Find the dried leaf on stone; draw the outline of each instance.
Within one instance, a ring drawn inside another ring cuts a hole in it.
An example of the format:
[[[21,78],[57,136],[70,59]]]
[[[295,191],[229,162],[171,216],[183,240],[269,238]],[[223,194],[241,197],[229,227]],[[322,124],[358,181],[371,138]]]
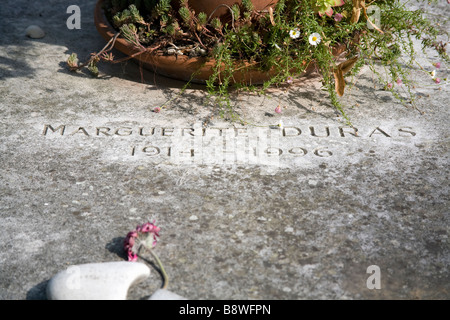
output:
[[[272,7],[269,7],[269,15],[270,21],[273,26],[275,26],[274,15],[273,16],[273,11]]]
[[[350,18],[350,23],[353,24],[357,23],[359,20],[362,8],[365,6],[365,0],[353,0],[352,2],[353,6],[351,20]]]
[[[351,70],[358,59],[358,56],[353,58],[345,61],[340,64],[333,70],[335,81],[335,89],[339,96],[343,96],[345,87],[345,82],[344,75],[351,71]]]
[[[345,79],[344,79],[342,70],[338,68],[339,69],[334,70],[335,84],[335,89],[339,96],[343,96],[345,87]]]

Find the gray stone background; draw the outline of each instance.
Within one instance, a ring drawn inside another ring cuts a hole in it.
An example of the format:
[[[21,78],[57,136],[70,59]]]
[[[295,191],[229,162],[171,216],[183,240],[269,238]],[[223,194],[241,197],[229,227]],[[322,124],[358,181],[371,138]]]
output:
[[[174,163],[166,157],[130,156],[131,146],[183,144],[178,138],[127,136],[94,136],[96,127],[121,128],[190,128],[207,121],[210,127],[242,128],[219,118],[215,110],[205,102],[206,93],[202,86],[194,85],[159,114],[151,109],[178,95],[184,83],[144,72],[146,83],[141,84],[138,66],[131,62],[121,65],[102,65],[100,78],[95,79],[82,72],[76,74],[66,71],[65,60],[74,51],[82,60],[106,44],[96,30],[92,18],[95,1],[7,1],[0,3],[0,217],[2,254],[0,258],[0,299],[45,299],[46,284],[52,276],[72,265],[125,260],[121,247],[124,236],[139,224],[155,219],[161,230],[157,251],[170,277],[170,290],[191,299],[449,299],[449,253],[448,249],[449,173],[448,86],[434,84],[424,72],[414,70],[418,111],[402,105],[364,70],[342,100],[353,123],[361,133],[361,137],[340,136],[338,127],[345,125],[320,89],[319,77],[303,79],[287,92],[273,89],[269,95],[241,94],[235,99],[236,109],[245,120],[268,130],[282,120],[285,126],[301,128],[301,136],[279,138],[280,147],[285,150],[277,165]],[[161,278],[155,268],[150,277],[130,290],[129,299],[145,299],[161,286]],[[441,0],[437,5],[425,6],[443,31],[448,30],[449,5]],[[68,30],[66,8],[74,3],[82,9],[81,30]],[[381,290],[368,290],[366,268],[377,264],[381,271]],[[37,24],[47,32],[43,39],[28,39],[23,31],[31,24]],[[424,68],[431,71],[437,56],[431,53],[418,58]],[[68,125],[67,134],[44,133],[45,125]],[[321,133],[327,125],[331,129],[330,137],[313,137],[307,133],[311,125]],[[310,151],[303,157],[290,157],[286,151],[293,147],[302,147]],[[332,157],[317,157],[312,151],[325,146],[334,153]],[[90,135],[69,133],[80,127],[86,128]],[[285,107],[281,116],[272,112],[279,103]],[[442,79],[449,75],[444,64],[439,72]]]

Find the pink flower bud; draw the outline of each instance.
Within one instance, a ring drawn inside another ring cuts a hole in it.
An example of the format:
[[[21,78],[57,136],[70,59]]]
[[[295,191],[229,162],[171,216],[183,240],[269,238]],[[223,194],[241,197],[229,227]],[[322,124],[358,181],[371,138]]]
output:
[[[162,110],[161,109],[160,107],[155,107],[153,110],[153,112],[158,113]]]
[[[399,77],[396,81],[396,82],[398,85],[402,85],[403,82],[402,81]]]
[[[342,20],[343,16],[342,14],[338,13],[337,13],[334,15],[334,19],[336,22],[340,22]]]
[[[282,112],[281,106],[279,105],[275,108],[275,112],[279,114]]]
[[[441,79],[440,78],[436,78],[434,79],[435,83],[439,84],[441,81]]]
[[[433,64],[438,70],[441,66],[441,63],[439,62],[437,62]]]

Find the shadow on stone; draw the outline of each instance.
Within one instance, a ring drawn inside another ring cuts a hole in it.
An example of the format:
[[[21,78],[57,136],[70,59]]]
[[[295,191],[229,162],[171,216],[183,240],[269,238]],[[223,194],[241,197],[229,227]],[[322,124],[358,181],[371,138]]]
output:
[[[108,243],[106,244],[105,248],[112,253],[116,254],[118,257],[124,260],[127,260],[127,256],[124,249],[123,250],[124,237],[117,237],[113,239]]]
[[[46,280],[38,284],[32,288],[28,291],[26,296],[26,300],[47,300],[47,296],[46,291],[47,285],[49,281],[50,280]]]

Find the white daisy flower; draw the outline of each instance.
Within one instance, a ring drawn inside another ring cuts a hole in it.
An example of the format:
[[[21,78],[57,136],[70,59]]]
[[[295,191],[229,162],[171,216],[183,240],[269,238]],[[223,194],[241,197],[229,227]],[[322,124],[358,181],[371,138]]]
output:
[[[311,34],[309,38],[309,42],[310,44],[315,46],[320,43],[321,39],[320,35],[318,33],[315,33]]]
[[[298,28],[290,30],[289,34],[292,39],[295,39],[299,38],[300,34],[300,30]]]

